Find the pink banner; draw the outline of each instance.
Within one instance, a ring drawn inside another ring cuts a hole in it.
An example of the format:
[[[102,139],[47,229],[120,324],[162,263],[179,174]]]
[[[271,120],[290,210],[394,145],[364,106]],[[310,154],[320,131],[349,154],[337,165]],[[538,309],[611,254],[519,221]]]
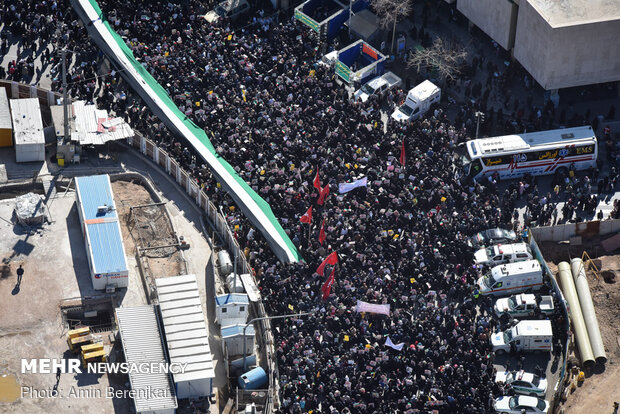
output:
[[[373,304],[357,300],[356,312],[365,312],[383,314],[389,316],[390,312],[390,304]]]

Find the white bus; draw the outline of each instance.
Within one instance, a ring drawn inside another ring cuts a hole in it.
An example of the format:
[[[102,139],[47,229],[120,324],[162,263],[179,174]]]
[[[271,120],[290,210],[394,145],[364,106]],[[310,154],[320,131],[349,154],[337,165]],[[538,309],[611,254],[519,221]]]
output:
[[[579,127],[494,137],[471,140],[466,142],[466,149],[463,160],[465,172],[468,179],[480,179],[498,172],[500,179],[520,178],[527,173],[533,175],[545,175],[563,172],[566,176],[571,166],[577,171],[595,167],[598,153],[597,140],[594,132],[590,126]]]

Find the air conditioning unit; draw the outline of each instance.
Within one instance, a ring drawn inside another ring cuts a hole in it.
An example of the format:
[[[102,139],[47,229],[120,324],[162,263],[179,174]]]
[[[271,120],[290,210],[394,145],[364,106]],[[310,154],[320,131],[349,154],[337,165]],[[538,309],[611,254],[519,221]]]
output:
[[[109,294],[115,293],[116,287],[116,285],[110,284],[108,285],[106,285],[106,293],[111,293]]]

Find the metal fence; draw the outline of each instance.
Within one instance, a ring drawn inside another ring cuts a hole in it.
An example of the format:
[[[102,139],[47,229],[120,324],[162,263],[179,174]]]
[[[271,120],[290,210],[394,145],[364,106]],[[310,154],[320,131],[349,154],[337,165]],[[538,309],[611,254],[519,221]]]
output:
[[[0,80],[0,86],[5,88],[7,92],[7,96],[11,99],[38,98],[44,122],[51,122],[51,113],[49,107],[58,104],[58,99],[61,99],[61,94],[52,91],[39,88],[33,85],[22,84],[15,81],[7,80]]]
[[[160,148],[152,141],[135,131],[136,137],[126,139],[128,144],[140,152],[164,170],[181,186],[192,200],[203,210],[233,258],[237,257],[237,267],[240,273],[254,274],[240,246],[234,237],[226,220],[209,198],[186,171],[164,150]],[[265,413],[270,413],[279,406],[279,388],[277,380],[279,376],[274,347],[274,341],[270,320],[262,320],[257,322],[256,336],[259,347],[265,350],[265,357],[263,361],[263,367],[269,374],[269,385],[267,401],[265,408]],[[258,317],[267,316],[262,299],[254,305],[254,311]]]

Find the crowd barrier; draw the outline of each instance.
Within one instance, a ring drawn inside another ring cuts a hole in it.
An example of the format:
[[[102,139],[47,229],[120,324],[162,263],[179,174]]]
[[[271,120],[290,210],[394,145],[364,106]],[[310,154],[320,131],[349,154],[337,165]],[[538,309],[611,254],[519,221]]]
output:
[[[192,200],[203,210],[226,247],[230,254],[231,258],[237,257],[237,268],[239,273],[247,273],[253,275],[253,271],[246,258],[243,251],[234,237],[226,220],[209,198],[186,171],[164,150],[160,148],[153,142],[136,131],[136,136],[127,139],[128,144],[156,164],[175,180],[177,184],[181,186]],[[262,360],[264,369],[269,373],[269,385],[267,403],[265,410],[266,414],[272,413],[274,408],[279,407],[279,389],[278,380],[279,376],[274,346],[274,341],[270,320],[262,320],[255,323],[256,339],[259,345],[259,349],[265,349],[265,356]],[[253,304],[256,317],[265,317],[267,314],[261,298],[259,302]]]

